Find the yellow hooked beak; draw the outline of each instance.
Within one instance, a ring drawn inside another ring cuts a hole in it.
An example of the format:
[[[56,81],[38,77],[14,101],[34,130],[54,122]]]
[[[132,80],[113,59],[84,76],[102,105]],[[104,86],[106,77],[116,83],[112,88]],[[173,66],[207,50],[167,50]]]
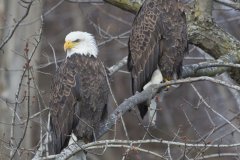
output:
[[[64,51],[66,52],[67,49],[71,49],[77,44],[75,44],[71,41],[66,41],[64,44]]]

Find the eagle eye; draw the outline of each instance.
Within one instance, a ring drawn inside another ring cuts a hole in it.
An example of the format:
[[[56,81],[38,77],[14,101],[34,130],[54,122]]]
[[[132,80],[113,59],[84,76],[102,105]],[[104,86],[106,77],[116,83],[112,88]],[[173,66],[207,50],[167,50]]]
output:
[[[72,42],[78,43],[76,42],[80,42],[80,39],[77,39]]]

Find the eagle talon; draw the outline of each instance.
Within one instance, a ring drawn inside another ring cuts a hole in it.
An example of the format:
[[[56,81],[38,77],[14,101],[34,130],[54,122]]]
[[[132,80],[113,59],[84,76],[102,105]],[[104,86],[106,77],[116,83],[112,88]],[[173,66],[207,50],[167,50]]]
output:
[[[170,82],[170,79],[168,78],[164,78],[164,83]],[[166,90],[167,90],[171,87],[170,86],[171,85],[166,86]]]

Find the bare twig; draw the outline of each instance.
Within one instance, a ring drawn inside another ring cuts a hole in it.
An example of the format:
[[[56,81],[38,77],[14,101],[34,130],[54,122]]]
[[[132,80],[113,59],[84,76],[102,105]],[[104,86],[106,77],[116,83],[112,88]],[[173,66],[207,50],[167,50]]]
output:
[[[66,0],[61,0],[59,1],[52,7],[44,13],[43,12],[42,16],[36,18],[27,22],[23,22],[18,25],[20,26],[24,26],[29,25],[38,21],[50,14],[52,12],[64,2]],[[1,27],[0,26],[0,30],[6,28],[14,28],[14,26],[8,25],[7,26]]]
[[[108,78],[108,75],[105,69],[105,74],[107,82],[109,88],[110,94],[111,95],[116,106],[118,106],[119,105],[116,99],[112,90],[111,85]],[[128,140],[129,138],[128,133],[126,127],[125,122],[122,116],[121,119],[121,120],[125,134],[127,138]],[[102,62],[102,66],[105,67],[103,63]],[[115,131],[116,133],[116,130]]]
[[[55,68],[56,71],[58,68],[58,66],[56,56],[55,51],[53,47],[49,41],[48,43],[50,47],[51,47],[54,58]]]
[[[37,69],[37,70],[45,68],[53,64],[59,63],[64,61],[66,59],[59,59],[61,60],[58,60],[54,61],[56,60],[52,61],[48,62],[49,63],[40,64],[39,66],[35,67],[33,67],[33,69]]]
[[[16,111],[19,105],[19,97],[22,84],[24,76],[27,70],[26,68],[25,68],[21,77],[18,87],[17,91],[15,95],[15,103],[13,113],[12,123],[11,130],[11,139],[10,137],[11,146],[14,146],[14,140],[15,128],[14,130],[15,126],[16,116]],[[11,150],[10,155],[12,158],[15,153],[15,151],[13,150]]]
[[[197,89],[193,84],[192,87],[198,96],[203,102],[210,111],[211,109],[211,111],[222,119],[231,126],[239,133],[240,133],[240,130],[232,123],[226,118],[222,115],[213,109],[212,108],[203,98],[201,94],[200,94]]]
[[[43,113],[48,111],[50,109],[48,108],[43,109],[42,107],[41,111],[38,112],[32,115],[31,116],[27,119],[22,121],[21,123],[17,123],[16,125],[21,125],[27,122],[27,120],[29,119],[30,120],[35,118],[39,116],[41,117],[41,113],[42,115]]]
[[[130,30],[127,31],[122,33],[121,34],[117,36],[113,36],[109,33],[101,28],[100,27],[99,25],[95,24],[96,23],[89,19],[89,21],[91,25],[93,25],[102,37],[108,39],[102,42],[98,43],[98,47],[99,47],[113,40],[117,40],[116,41],[124,46],[127,46],[127,44],[119,40],[119,39],[123,38],[125,39],[129,37],[125,37],[127,36],[125,35],[130,33]],[[104,37],[102,34],[102,33],[105,35]]]
[[[8,36],[4,38],[3,42],[0,44],[0,50],[2,50],[2,49],[6,43],[10,40],[17,28],[20,24],[28,15],[33,2],[35,1],[33,0],[32,1],[31,0],[26,8],[26,11],[22,18],[18,21],[16,23],[14,26],[9,32]]]
[[[30,70],[31,68],[30,63],[35,52],[40,43],[41,38],[42,34],[42,28],[43,22],[42,22],[39,33],[39,36],[37,40],[35,41],[37,42],[35,46],[29,55],[28,51],[29,51],[27,44],[26,45],[25,51],[26,57],[26,61],[27,61],[25,65],[24,71],[21,78],[19,85],[19,87],[16,94],[16,101],[14,110],[13,114],[14,114],[12,121],[13,124],[11,130],[11,137],[15,136],[14,135],[14,131],[15,117],[16,110],[19,104],[18,101],[22,84],[24,76],[25,76],[26,72],[28,72],[27,75],[28,79],[27,83],[28,85],[28,89],[27,94],[28,92],[27,110],[27,118],[24,130],[23,135],[18,144],[17,145],[16,149],[12,150],[11,149],[10,157],[11,155],[11,159],[13,159],[18,149],[23,141],[24,138],[27,130],[29,119],[30,113],[29,109],[30,105],[30,80],[31,82],[30,74]],[[13,146],[13,143],[12,144]]]

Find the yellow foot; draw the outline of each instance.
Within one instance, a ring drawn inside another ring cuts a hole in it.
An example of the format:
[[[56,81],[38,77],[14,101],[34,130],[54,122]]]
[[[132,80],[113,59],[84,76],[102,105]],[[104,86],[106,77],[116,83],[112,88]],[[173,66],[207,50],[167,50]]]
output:
[[[166,78],[164,78],[164,82],[167,82],[172,81],[170,79]],[[169,89],[170,87],[171,86],[166,86],[166,89]]]

